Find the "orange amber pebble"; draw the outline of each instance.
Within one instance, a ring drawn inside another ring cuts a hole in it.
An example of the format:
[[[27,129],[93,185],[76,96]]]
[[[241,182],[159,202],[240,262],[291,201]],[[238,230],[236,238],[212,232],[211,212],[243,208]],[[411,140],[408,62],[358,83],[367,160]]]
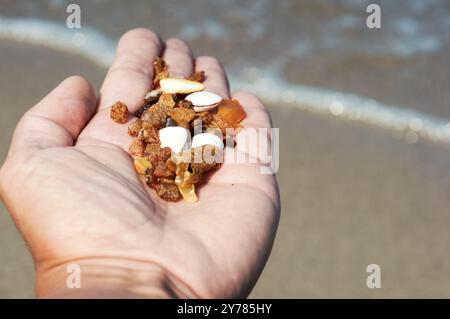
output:
[[[128,118],[128,114],[129,112],[126,104],[120,101],[118,101],[113,105],[112,106],[110,112],[110,116],[113,121],[123,124],[127,122]]]
[[[149,162],[148,158],[144,157],[136,156],[138,157],[135,157],[133,162],[136,172],[141,175],[144,175],[148,168],[149,168],[153,165]]]
[[[223,99],[219,105],[218,108],[217,114],[221,120],[231,127],[235,127],[245,118],[246,114],[244,110],[240,104],[237,100]]]
[[[145,143],[136,138],[137,139],[134,139],[130,145],[129,150],[129,154],[135,156],[143,156],[145,148]]]

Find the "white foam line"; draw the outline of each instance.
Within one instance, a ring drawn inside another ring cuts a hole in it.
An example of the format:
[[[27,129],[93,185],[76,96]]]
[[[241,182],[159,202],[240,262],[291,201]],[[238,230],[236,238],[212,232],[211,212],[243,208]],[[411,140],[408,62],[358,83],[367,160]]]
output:
[[[260,70],[250,69],[248,73],[232,72],[230,79],[234,87],[253,92],[264,100],[274,105],[287,104],[293,107],[315,113],[331,115],[344,119],[368,124],[398,132],[410,142],[415,142],[419,136],[432,141],[450,144],[450,120],[437,118],[426,114],[396,106],[382,104],[375,100],[353,94],[334,91],[288,83],[278,73],[271,70]],[[81,29],[69,29],[65,25],[52,22],[26,18],[8,18],[0,16],[0,38],[47,46],[48,47],[81,55],[98,65],[106,68],[111,64],[117,41],[109,38],[93,29],[85,27]]]
[[[404,137],[410,143],[416,142],[419,137],[432,141],[450,144],[450,119],[442,119],[398,106],[387,105],[373,99],[349,93],[345,93],[313,87],[292,84],[283,79],[277,72],[263,70],[259,72],[261,78],[250,80],[245,75],[238,78],[233,78],[233,86],[250,91],[261,97],[272,105],[287,105],[314,113],[319,114],[331,115],[342,119],[360,122],[391,130],[394,136]]]
[[[83,27],[80,29],[70,29],[64,25],[48,21],[29,18],[8,18],[0,16],[0,38],[41,45],[60,50],[68,51],[82,56],[103,67],[108,67],[112,62],[116,45],[116,41],[110,39],[93,29],[88,27]]]

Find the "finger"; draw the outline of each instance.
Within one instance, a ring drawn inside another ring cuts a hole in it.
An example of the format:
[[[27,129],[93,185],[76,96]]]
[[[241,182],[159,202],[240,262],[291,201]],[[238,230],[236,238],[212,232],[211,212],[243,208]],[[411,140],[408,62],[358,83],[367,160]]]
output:
[[[187,78],[192,74],[193,70],[193,57],[192,52],[188,45],[184,41],[177,39],[170,39],[166,41],[165,49],[163,57],[168,66],[169,73],[170,77],[181,78]]]
[[[62,146],[72,146],[74,142],[86,124],[90,119],[96,110],[96,96],[90,84],[83,78],[78,76],[74,76],[66,79],[60,84],[35,106],[31,109],[23,116],[15,130],[11,146],[10,153],[13,153],[19,150],[33,151],[37,149]]]
[[[141,28],[129,31],[123,35],[119,41],[114,62],[109,70],[101,87],[99,109],[102,110],[108,108],[118,100],[125,102],[131,112],[135,112],[143,103],[143,98],[147,92],[151,89],[153,77],[153,62],[160,52],[162,45],[159,36],[151,31],[146,29]]]
[[[201,71],[205,71],[206,78],[204,82],[205,90],[210,91],[219,95],[225,98],[229,98],[229,86],[227,77],[225,72],[218,60],[213,57],[207,56],[201,56],[196,59],[195,64],[195,72]]]
[[[100,142],[106,142],[117,145],[127,150],[131,139],[126,133],[127,129],[127,125],[122,125],[112,122],[109,111],[112,104],[119,100],[127,104],[130,114],[136,111],[143,105],[143,98],[147,92],[151,89],[153,81],[153,62],[160,52],[162,47],[162,43],[157,35],[149,30],[140,28],[132,30],[124,34],[119,41],[115,59],[105,79],[101,89],[101,97],[99,103],[99,109],[103,111],[97,114],[83,132],[78,141],[79,145]],[[131,115],[129,121],[134,119]]]
[[[265,163],[267,160],[266,156],[270,154],[271,142],[272,135],[271,130],[272,125],[270,115],[267,109],[261,101],[255,96],[246,92],[238,92],[233,95],[233,99],[238,100],[246,112],[246,116],[242,122],[241,121],[242,128],[236,136],[236,149],[241,152],[246,154]]]
[[[130,123],[136,120],[136,117],[130,115],[127,122],[123,124],[113,122],[110,116],[110,112],[103,112],[96,114],[89,124],[80,135],[76,144],[77,146],[107,143],[119,146],[127,153],[133,138],[128,135],[128,127]]]
[[[269,111],[261,101],[254,95],[248,92],[238,91],[233,94],[233,99],[238,100],[246,112],[246,116],[240,124],[245,128],[265,128],[269,129],[272,127],[272,123]]]

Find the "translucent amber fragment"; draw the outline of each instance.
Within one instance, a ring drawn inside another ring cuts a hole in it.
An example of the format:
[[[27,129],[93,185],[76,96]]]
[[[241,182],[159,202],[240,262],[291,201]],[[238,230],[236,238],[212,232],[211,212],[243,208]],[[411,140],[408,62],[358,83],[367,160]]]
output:
[[[151,164],[147,157],[141,157],[139,156],[134,158],[134,162],[133,162],[136,172],[141,175],[145,175],[145,173],[147,170],[147,169],[151,167]]]
[[[221,101],[218,107],[217,116],[230,127],[234,128],[237,127],[240,122],[246,117],[246,113],[238,101],[234,100],[225,99]]]
[[[178,186],[179,191],[185,201],[192,203],[197,201],[198,199],[195,192],[195,185],[192,184],[191,186],[185,187]]]

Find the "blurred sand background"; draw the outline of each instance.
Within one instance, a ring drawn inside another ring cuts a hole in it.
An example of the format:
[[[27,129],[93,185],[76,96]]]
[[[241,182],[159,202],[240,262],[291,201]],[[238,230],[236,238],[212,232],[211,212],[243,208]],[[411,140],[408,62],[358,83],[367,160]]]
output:
[[[269,105],[275,127],[280,128],[280,168],[278,175],[282,200],[282,216],[272,255],[251,296],[256,298],[351,297],[450,297],[450,177],[450,144],[422,139],[416,131],[380,129],[361,121],[347,121],[332,115],[321,115],[306,111],[280,95],[280,101]],[[450,13],[447,1],[410,1],[407,6],[380,0],[383,10],[383,30],[368,31],[365,25],[367,1],[250,1],[245,6],[233,0],[213,2],[183,1],[181,6],[174,1],[135,1],[131,3],[98,1],[78,1],[82,9],[82,23],[114,39],[132,27],[143,26],[156,30],[164,37],[181,36],[192,45],[196,54],[216,55],[236,78],[242,66],[260,69],[261,74],[280,71],[289,83],[354,93],[445,120],[450,118],[450,71],[448,66]],[[98,89],[106,70],[79,56],[43,46],[0,38],[0,163],[4,159],[15,124],[24,112],[67,76],[74,74],[85,76]],[[33,297],[33,271],[31,258],[4,207],[0,205],[0,298]],[[65,24],[67,1],[5,1],[0,3],[0,17],[48,20]],[[366,288],[366,266],[373,263],[380,264],[382,272],[382,289]]]

